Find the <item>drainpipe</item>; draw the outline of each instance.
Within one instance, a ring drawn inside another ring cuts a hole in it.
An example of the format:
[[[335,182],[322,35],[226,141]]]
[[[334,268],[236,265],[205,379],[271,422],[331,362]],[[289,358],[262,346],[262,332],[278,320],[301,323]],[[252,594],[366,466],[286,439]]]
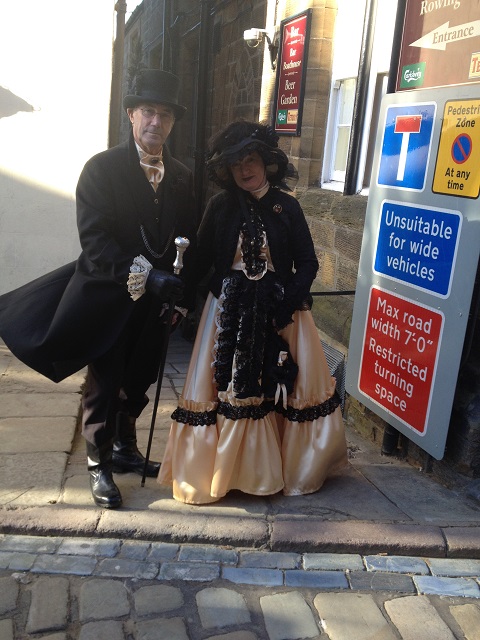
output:
[[[199,220],[202,213],[204,188],[205,161],[206,149],[205,131],[206,127],[207,92],[209,73],[209,56],[208,45],[210,41],[210,6],[213,0],[201,0],[201,16],[199,42],[198,77],[197,83],[196,128],[196,132],[194,156],[195,163],[194,176],[195,192],[197,203],[197,214]]]
[[[407,0],[398,0],[392,47],[391,56],[388,79],[386,92],[387,94],[394,93],[396,88],[396,84],[399,68],[399,64],[403,34],[403,28],[405,16]]]
[[[399,68],[399,64],[403,34],[403,29],[407,0],[398,0],[391,57],[387,87],[387,94],[395,93],[397,79]],[[383,455],[392,455],[397,449],[400,435],[399,431],[387,423],[384,430],[381,451]],[[408,447],[408,439],[403,437],[403,456],[406,455]],[[428,459],[426,466],[428,468]]]
[[[125,31],[125,18],[127,5],[125,0],[119,0],[115,5],[115,9],[117,13],[116,30],[116,36],[114,46],[114,52],[112,76],[110,106],[109,130],[108,135],[108,146],[112,147],[119,143],[119,135],[122,110],[122,87]]]
[[[344,191],[344,195],[353,195],[358,192],[357,186],[362,143],[362,135],[364,127],[366,114],[365,112],[370,78],[375,24],[378,0],[367,0],[366,4],[358,73],[352,121],[352,126],[347,160]]]
[[[164,0],[163,9],[163,27],[162,50],[162,70],[172,72],[172,67],[171,47],[170,36],[171,12],[171,0]]]

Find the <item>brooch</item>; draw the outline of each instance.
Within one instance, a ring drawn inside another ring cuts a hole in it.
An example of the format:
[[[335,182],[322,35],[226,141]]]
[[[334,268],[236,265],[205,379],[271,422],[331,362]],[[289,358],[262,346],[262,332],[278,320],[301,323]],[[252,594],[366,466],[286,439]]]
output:
[[[280,213],[282,210],[282,206],[279,204],[275,204],[273,207],[273,211],[276,213]]]

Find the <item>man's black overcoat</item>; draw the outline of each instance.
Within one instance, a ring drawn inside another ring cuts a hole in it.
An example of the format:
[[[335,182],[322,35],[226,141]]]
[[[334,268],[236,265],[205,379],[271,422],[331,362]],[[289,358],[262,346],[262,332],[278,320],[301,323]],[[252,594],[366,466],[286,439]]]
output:
[[[77,186],[77,222],[82,251],[77,260],[0,297],[0,335],[15,356],[32,368],[56,382],[79,370],[107,351],[115,342],[138,303],[145,305],[146,297],[134,303],[127,290],[127,279],[134,258],[140,254],[145,256],[154,267],[172,272],[176,253],[174,241],[177,236],[187,237],[191,243],[184,256],[183,278],[189,281],[195,253],[196,224],[193,191],[193,176],[189,169],[173,158],[165,146],[163,156],[166,175],[155,194],[140,165],[134,141],[131,134],[129,141],[96,155],[86,163]],[[185,305],[192,307],[193,291],[187,297]],[[147,248],[144,237],[152,251]]]

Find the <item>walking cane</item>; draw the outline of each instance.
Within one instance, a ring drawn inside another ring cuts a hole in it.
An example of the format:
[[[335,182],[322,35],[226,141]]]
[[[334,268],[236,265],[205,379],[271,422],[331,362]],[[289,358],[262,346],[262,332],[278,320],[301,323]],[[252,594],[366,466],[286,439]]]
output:
[[[170,300],[165,326],[166,335],[162,343],[156,390],[151,423],[148,443],[145,460],[141,486],[144,487],[148,462],[152,443],[153,435],[157,412],[165,365],[169,340],[170,329],[174,310],[174,301]],[[173,264],[175,275],[179,275],[183,266],[183,255],[190,243],[188,239],[184,237],[176,237],[175,242],[177,250],[176,260]]]

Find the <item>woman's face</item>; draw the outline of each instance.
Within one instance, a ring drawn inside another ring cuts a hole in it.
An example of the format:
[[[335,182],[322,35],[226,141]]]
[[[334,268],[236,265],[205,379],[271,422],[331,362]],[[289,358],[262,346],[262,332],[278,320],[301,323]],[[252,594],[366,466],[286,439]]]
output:
[[[230,169],[235,182],[241,189],[252,192],[259,189],[265,185],[266,177],[265,165],[259,153],[255,151],[230,165]]]

